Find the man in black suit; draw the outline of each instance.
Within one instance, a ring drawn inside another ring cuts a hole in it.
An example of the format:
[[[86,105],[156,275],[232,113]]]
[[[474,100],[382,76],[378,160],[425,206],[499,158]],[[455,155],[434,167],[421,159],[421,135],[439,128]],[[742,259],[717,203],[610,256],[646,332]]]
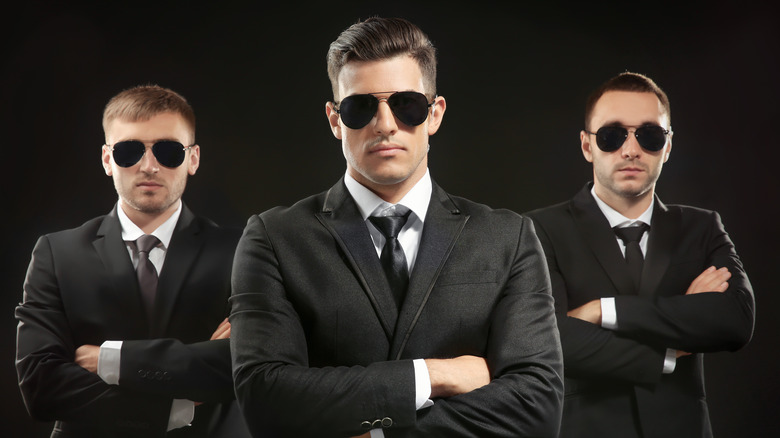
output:
[[[106,105],[103,121],[106,142],[101,151],[105,173],[112,177],[120,199],[108,214],[91,220],[77,228],[42,236],[36,244],[24,284],[24,301],[16,310],[18,328],[16,365],[21,391],[29,413],[36,419],[56,422],[51,437],[214,437],[227,426],[228,436],[241,436],[245,427],[237,415],[226,425],[233,397],[229,345],[230,325],[227,320],[232,259],[240,231],[222,228],[207,219],[195,216],[180,200],[189,175],[194,175],[200,164],[199,146],[195,142],[195,116],[188,102],[176,92],[157,86],[140,86],[121,92]],[[150,239],[149,249],[140,243]]]
[[[558,433],[562,392],[560,348],[544,258],[530,220],[508,211],[494,209],[445,193],[429,176],[427,162],[428,138],[439,129],[447,103],[435,91],[435,50],[422,30],[402,19],[372,18],[349,27],[331,44],[327,63],[335,100],[324,108],[335,138],[340,139],[347,166],[346,174],[330,189],[287,208],[276,208],[250,219],[235,255],[231,318],[233,333],[231,338],[237,399],[254,436],[342,436],[553,437]]]
[[[533,220],[548,261],[564,357],[566,391],[561,437],[645,437],[712,437],[704,388],[702,353],[740,349],[751,339],[754,320],[754,299],[752,289],[741,263],[717,213],[687,206],[664,205],[654,193],[655,184],[672,148],[669,101],[666,95],[652,80],[640,74],[625,73],[612,78],[594,92],[586,105],[585,128],[580,135],[582,153],[593,164],[594,178],[571,201],[528,213]]]

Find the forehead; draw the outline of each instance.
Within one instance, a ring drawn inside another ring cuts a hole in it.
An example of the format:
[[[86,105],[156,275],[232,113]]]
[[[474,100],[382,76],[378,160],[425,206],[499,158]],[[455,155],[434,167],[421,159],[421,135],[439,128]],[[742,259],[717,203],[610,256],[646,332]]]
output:
[[[110,143],[131,139],[142,140],[156,140],[167,139],[178,140],[184,143],[189,141],[193,135],[188,124],[180,114],[169,112],[157,114],[146,120],[133,121],[129,121],[121,119],[115,119],[110,122],[107,128],[106,136]]]
[[[338,75],[339,89],[339,94],[343,97],[355,94],[362,94],[389,91],[415,91],[424,92],[423,79],[422,73],[418,63],[411,57],[407,55],[402,55],[393,58],[375,61],[354,61],[346,63]]]
[[[637,126],[648,123],[657,124],[668,128],[668,117],[661,102],[654,93],[646,92],[612,91],[608,91],[602,95],[596,103],[591,114],[591,125],[593,129],[609,124],[618,124],[628,126]]]

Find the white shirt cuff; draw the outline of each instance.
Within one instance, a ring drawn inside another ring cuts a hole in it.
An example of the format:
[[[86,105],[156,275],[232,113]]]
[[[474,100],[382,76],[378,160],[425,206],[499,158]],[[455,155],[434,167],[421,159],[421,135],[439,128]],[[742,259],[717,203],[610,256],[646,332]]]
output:
[[[606,297],[600,299],[601,310],[602,314],[602,321],[601,326],[606,329],[613,330],[617,330],[617,319],[615,301],[615,297]]]
[[[122,341],[104,341],[99,350],[97,373],[106,383],[113,385],[118,385],[120,372],[121,354]]]
[[[670,374],[674,371],[676,366],[677,350],[667,348],[664,363],[662,374]]]
[[[195,407],[194,402],[184,399],[173,399],[167,430],[168,431],[190,425],[194,417],[194,409]]]
[[[431,386],[429,373],[426,365],[424,359],[413,360],[415,375],[416,397],[416,403],[415,408],[418,410],[432,406],[434,403],[430,398],[432,389]]]
[[[370,438],[384,438],[384,434],[382,429],[380,428],[375,428],[377,429],[372,429],[369,431],[370,435]]]

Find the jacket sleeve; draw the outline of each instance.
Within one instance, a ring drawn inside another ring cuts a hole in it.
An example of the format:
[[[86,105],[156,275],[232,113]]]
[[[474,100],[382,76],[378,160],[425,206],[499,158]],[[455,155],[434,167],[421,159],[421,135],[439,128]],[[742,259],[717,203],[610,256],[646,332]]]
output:
[[[109,428],[143,430],[150,436],[163,436],[167,426],[172,398],[141,393],[106,384],[101,378],[76,364],[74,358],[76,348],[62,304],[59,287],[55,273],[56,265],[48,238],[44,236],[39,239],[34,249],[24,284],[23,302],[16,308],[15,314],[18,321],[16,365],[19,385],[26,407],[33,418],[46,421],[57,420],[88,422],[92,424],[102,424]]]
[[[616,306],[618,327],[617,332],[625,336],[657,346],[663,346],[689,352],[735,351],[748,343],[752,336],[755,312],[754,294],[750,283],[732,242],[727,234],[717,213],[710,211],[706,232],[700,245],[706,248],[705,256],[699,264],[693,261],[694,270],[686,278],[687,284],[679,284],[680,291],[661,291],[652,298],[637,296],[616,296]],[[688,295],[683,295],[691,281],[708,266],[726,267],[732,275],[728,282],[730,287],[724,292],[710,292]]]
[[[311,367],[309,363],[306,337],[301,319],[287,295],[277,259],[263,223],[257,215],[249,220],[234,257],[231,305],[231,348],[236,397],[251,432],[259,436],[352,436],[366,433],[359,427],[366,418],[392,417],[396,422],[411,423],[415,420],[414,368],[411,360],[379,362],[364,366]]]
[[[566,376],[575,378],[614,379],[635,383],[654,383],[659,381],[662,374],[665,348],[651,346],[612,331],[567,315],[569,309],[567,285],[557,263],[556,248],[546,231],[544,225],[536,221],[536,231],[544,251],[549,271],[555,303],[557,322],[561,340]]]

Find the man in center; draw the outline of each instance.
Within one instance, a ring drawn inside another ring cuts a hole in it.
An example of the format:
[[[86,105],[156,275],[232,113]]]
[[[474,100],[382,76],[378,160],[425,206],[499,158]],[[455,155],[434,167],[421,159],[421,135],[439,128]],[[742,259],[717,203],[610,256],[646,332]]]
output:
[[[557,437],[562,405],[562,361],[545,258],[530,221],[510,211],[497,210],[448,194],[431,180],[427,166],[428,140],[441,126],[447,103],[435,90],[436,62],[434,46],[421,30],[404,19],[369,18],[346,29],[331,45],[327,59],[335,101],[326,103],[326,114],[335,137],[340,140],[348,169],[331,189],[285,208],[278,207],[250,218],[234,258],[231,343],[237,399],[255,436],[342,436]]]

